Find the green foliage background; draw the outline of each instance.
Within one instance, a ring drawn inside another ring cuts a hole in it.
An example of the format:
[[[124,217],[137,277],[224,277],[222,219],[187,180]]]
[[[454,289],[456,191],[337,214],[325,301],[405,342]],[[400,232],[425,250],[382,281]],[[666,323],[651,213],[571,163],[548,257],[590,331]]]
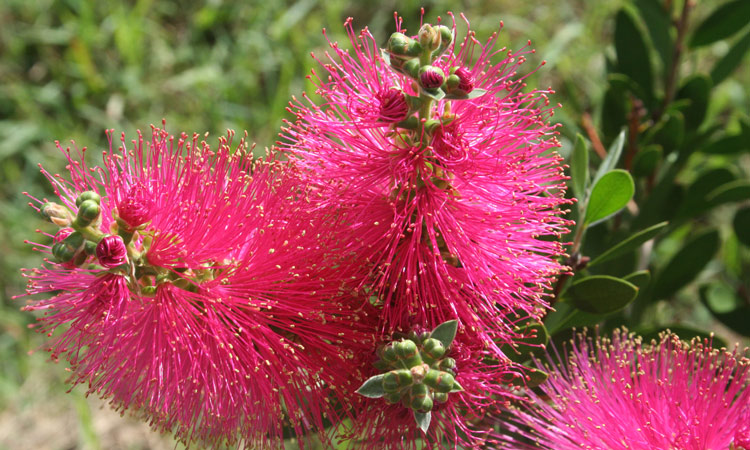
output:
[[[25,289],[19,268],[38,266],[41,257],[22,242],[36,238],[35,228],[45,226],[27,205],[23,190],[39,198],[52,193],[36,167],[41,162],[51,171],[62,170],[63,159],[54,146],[54,140],[91,148],[92,161],[107,144],[103,130],[113,128],[131,137],[166,118],[168,131],[221,135],[228,128],[247,131],[260,148],[273,144],[289,98],[311,88],[305,77],[316,65],[309,52],[323,53],[327,44],[320,30],[325,26],[331,39],[348,44],[341,25],[347,16],[355,17],[355,28],[366,26],[384,42],[393,29],[393,11],[397,8],[412,30],[418,29],[420,5],[430,21],[449,10],[465,13],[480,39],[495,31],[500,20],[505,21],[500,43],[518,49],[530,39],[537,52],[525,66],[531,72],[545,59],[546,63],[528,79],[531,86],[551,86],[559,93],[551,100],[563,104],[554,117],[562,123],[563,154],[571,154],[578,132],[587,137],[581,118],[588,112],[606,147],[613,143],[631,106],[627,93],[663,77],[669,66],[669,50],[662,47],[664,36],[674,38],[674,29],[647,14],[642,1],[607,0],[533,1],[410,1],[360,2],[324,0],[222,2],[172,1],[41,1],[9,0],[0,3],[0,359],[0,448],[170,448],[175,444],[146,430],[144,425],[115,418],[97,401],[84,399],[78,390],[66,396],[64,364],[46,364],[44,354],[27,355],[43,341],[26,327],[34,318],[18,310],[25,300],[11,298]],[[701,123],[717,128],[702,138],[718,152],[686,155],[665,185],[680,188],[663,191],[660,204],[648,200],[659,180],[654,167],[666,167],[675,134],[665,132],[647,142],[648,128],[627,142],[661,145],[642,165],[628,167],[635,175],[636,205],[658,212],[651,218],[629,211],[587,231],[582,253],[594,257],[625,237],[665,219],[671,221],[654,246],[647,267],[674,278],[656,285],[645,283],[639,298],[624,316],[607,316],[610,324],[628,323],[648,331],[675,324],[715,331],[730,343],[741,337],[716,315],[748,304],[748,279],[750,255],[735,213],[749,198],[739,189],[730,200],[713,205],[705,202],[707,193],[731,181],[741,187],[750,172],[747,123],[750,89],[747,49],[750,39],[747,28],[704,45],[697,40],[684,53],[679,75],[705,74],[714,80]],[[635,250],[592,269],[591,274],[624,276],[631,272]],[[718,6],[733,2],[702,0],[692,12],[689,30],[693,30]],[[602,316],[585,317],[576,309],[566,325],[603,322]],[[733,51],[741,54],[731,72],[717,64]],[[657,110],[660,87],[640,95]],[[583,289],[578,284],[560,309],[579,307],[572,297]],[[643,58],[653,63],[653,79],[643,78]],[[639,49],[627,33],[642,34],[646,47]],[[713,315],[699,299],[701,290],[716,309]],[[677,208],[668,218],[662,208],[671,203]],[[681,136],[701,137],[688,126]],[[700,253],[700,244],[714,250]],[[680,113],[690,120],[689,107]]]

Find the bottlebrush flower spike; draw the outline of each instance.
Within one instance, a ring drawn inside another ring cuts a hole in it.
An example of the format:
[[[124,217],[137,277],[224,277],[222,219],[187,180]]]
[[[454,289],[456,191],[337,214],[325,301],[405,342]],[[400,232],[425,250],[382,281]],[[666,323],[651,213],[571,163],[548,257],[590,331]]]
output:
[[[562,362],[541,387],[544,395],[530,394],[532,403],[522,410],[516,412],[518,440],[503,448],[517,448],[562,450],[574,449],[691,450],[736,450],[749,448],[747,421],[750,417],[750,362],[746,348],[744,352],[713,349],[709,343],[694,339],[688,345],[673,334],[663,334],[658,342],[643,343],[640,338],[623,330],[614,332],[611,340],[604,337],[594,339],[581,334],[572,341],[568,363]]]
[[[341,348],[345,338],[368,348],[374,345],[370,328],[357,325],[368,321],[365,310],[343,315],[340,303],[330,300],[341,294],[339,278],[333,276],[337,262],[325,259],[326,239],[315,234],[313,224],[324,220],[298,208],[306,193],[293,164],[280,162],[272,156],[254,161],[243,139],[234,151],[230,146],[231,134],[213,150],[197,136],[176,138],[155,127],[149,141],[140,136],[128,146],[123,135],[121,147],[104,152],[104,168],[86,168],[83,155],[67,151],[69,179],[42,171],[52,183],[60,202],[55,207],[30,197],[47,216],[76,219],[60,220],[58,226],[73,226],[56,233],[53,245],[35,244],[39,251],[65,253],[64,264],[45,263],[41,268],[26,271],[28,295],[36,295],[24,309],[41,313],[36,329],[52,338],[47,347],[54,359],[62,357],[70,363],[72,384],[83,384],[119,409],[145,417],[154,428],[171,431],[182,441],[264,448],[280,446],[282,435],[290,430],[297,434],[324,430],[324,419],[337,421],[348,398],[353,397],[361,371],[348,365],[360,359],[356,345]],[[343,387],[342,392],[330,392],[328,385]]]
[[[299,157],[304,176],[319,189],[311,207],[336,209],[343,218],[349,236],[344,249],[353,256],[346,268],[361,291],[375,297],[383,312],[382,326],[386,333],[411,330],[416,323],[428,327],[457,318],[468,334],[476,336],[487,345],[511,341],[513,324],[507,318],[513,311],[536,317],[546,308],[543,291],[562,268],[556,259],[563,251],[560,243],[542,237],[561,235],[566,224],[560,217],[564,186],[561,159],[553,150],[559,146],[554,126],[547,123],[552,114],[546,90],[523,91],[525,84],[516,72],[529,50],[514,52],[495,48],[496,34],[481,46],[471,30],[459,45],[453,38],[456,32],[442,25],[431,28],[438,32],[424,33],[425,49],[416,36],[408,37],[400,22],[383,53],[367,28],[356,34],[350,18],[345,24],[354,51],[350,51],[331,42],[332,55],[320,61],[326,74],[311,76],[324,103],[317,105],[309,98],[292,101],[290,108],[297,120],[287,123],[278,144],[281,149]],[[396,123],[381,120],[376,114],[361,114],[355,105],[381,103],[382,92],[403,91],[410,106],[408,118]],[[445,74],[455,72],[467,95],[450,94],[431,84],[420,89],[418,82],[431,66]],[[499,55],[505,58],[497,65],[490,61]],[[436,35],[440,42],[434,51]]]

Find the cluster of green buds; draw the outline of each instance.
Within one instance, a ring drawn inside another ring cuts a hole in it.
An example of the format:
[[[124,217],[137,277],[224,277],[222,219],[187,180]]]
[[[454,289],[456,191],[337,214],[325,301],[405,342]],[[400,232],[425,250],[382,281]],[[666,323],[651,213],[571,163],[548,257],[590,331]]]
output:
[[[405,407],[413,410],[415,419],[419,427],[426,432],[429,426],[432,410],[436,404],[445,403],[450,393],[464,391],[455,378],[455,360],[447,356],[457,331],[457,321],[453,320],[437,326],[432,332],[412,333],[405,337],[381,347],[378,351],[379,359],[374,366],[383,373],[369,378],[356,392],[370,398],[384,398],[388,403],[395,404],[399,403]]]
[[[393,69],[415,80],[420,88],[420,93],[434,100],[439,100],[444,98],[456,100],[471,98],[481,95],[486,91],[479,89],[473,90],[473,80],[469,71],[461,67],[454,67],[447,73],[433,63],[449,48],[454,38],[452,30],[444,25],[436,25],[424,24],[420,29],[415,39],[399,32],[393,33],[388,40],[386,47],[386,54],[387,60]]]
[[[51,252],[56,261],[61,263],[70,268],[82,266],[92,256],[96,257],[100,264],[106,268],[114,268],[127,263],[127,252],[125,243],[120,236],[112,235],[106,235],[100,231],[102,219],[101,197],[95,191],[85,191],[78,195],[75,202],[78,209],[77,214],[73,215],[67,207],[53,202],[48,202],[42,205],[40,212],[44,218],[61,228],[54,237]]]

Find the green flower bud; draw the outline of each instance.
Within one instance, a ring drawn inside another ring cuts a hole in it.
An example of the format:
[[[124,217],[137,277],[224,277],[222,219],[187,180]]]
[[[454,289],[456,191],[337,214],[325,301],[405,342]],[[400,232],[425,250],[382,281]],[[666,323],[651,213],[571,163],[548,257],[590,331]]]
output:
[[[419,74],[419,70],[421,66],[418,59],[412,59],[405,62],[402,67],[402,71],[409,76],[416,79]]]
[[[433,394],[433,399],[438,403],[444,403],[446,402],[448,398],[448,394],[446,393],[436,392],[434,393]]]
[[[425,412],[432,411],[433,403],[429,389],[425,384],[418,384],[413,386],[412,387],[410,393],[410,407],[418,411]]]
[[[418,37],[419,43],[422,47],[430,51],[434,51],[440,46],[441,40],[441,35],[439,31],[434,27],[429,24],[423,24],[418,33]]]
[[[84,239],[81,233],[77,232],[73,232],[66,237],[66,238],[52,246],[52,254],[58,262],[67,262],[72,261],[84,243]]]
[[[402,400],[402,393],[400,392],[394,392],[386,394],[385,398],[387,402],[391,404],[395,404]]]
[[[75,221],[75,225],[79,227],[84,227],[88,226],[96,220],[101,212],[101,208],[98,203],[93,200],[84,200],[79,206],[78,214]]]
[[[65,206],[52,202],[47,202],[40,207],[40,212],[43,217],[49,221],[61,227],[66,227],[70,226],[73,220],[73,216],[69,210]]]
[[[451,43],[453,39],[453,34],[452,30],[448,27],[444,25],[438,25],[436,28],[440,36],[441,41],[439,49],[444,49],[448,47]]]
[[[453,376],[449,373],[437,370],[431,369],[427,374],[424,379],[424,383],[434,389],[438,392],[443,393],[448,393],[452,390],[455,380]]]
[[[96,192],[92,191],[84,191],[77,197],[75,202],[78,207],[86,200],[91,200],[98,204],[101,202],[101,197]]]
[[[390,37],[387,43],[386,48],[388,52],[394,55],[416,57],[421,53],[422,49],[421,45],[415,40],[401,33],[395,32]]]
[[[451,369],[455,368],[456,364],[456,363],[455,359],[448,357],[449,358],[445,358],[439,363],[439,368],[443,370]]]
[[[383,389],[388,393],[396,392],[412,384],[413,378],[411,372],[405,369],[400,369],[398,370],[394,370],[386,373],[383,379]]]
[[[413,367],[422,363],[421,357],[417,345],[412,341],[407,339],[396,343],[395,348],[398,358],[406,363],[407,367]]]
[[[97,243],[90,241],[86,240],[84,244],[84,249],[86,254],[88,255],[92,255],[92,256],[96,254],[96,251]]]
[[[398,356],[395,349],[395,343],[391,343],[382,350],[381,359],[388,364],[392,364],[398,361]]]
[[[422,356],[425,361],[430,364],[440,359],[445,354],[446,350],[442,342],[433,338],[429,338],[424,341],[422,351]]]

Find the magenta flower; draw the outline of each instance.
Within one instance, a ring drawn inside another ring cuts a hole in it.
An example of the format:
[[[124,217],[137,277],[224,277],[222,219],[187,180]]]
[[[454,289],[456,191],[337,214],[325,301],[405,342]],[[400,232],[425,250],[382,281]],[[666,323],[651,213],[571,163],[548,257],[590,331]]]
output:
[[[465,390],[449,394],[447,401],[436,406],[426,435],[415,425],[411,410],[401,404],[389,405],[380,399],[366,399],[354,433],[364,433],[367,448],[414,448],[422,438],[435,447],[460,445],[470,449],[496,439],[483,420],[498,411],[503,402],[511,397],[497,379],[514,370],[498,347],[515,339],[514,323],[518,316],[538,317],[548,307],[543,294],[562,267],[557,259],[563,251],[560,243],[545,237],[560,236],[566,225],[559,207],[565,203],[561,158],[553,151],[558,145],[555,127],[547,122],[553,113],[545,90],[524,91],[526,86],[516,72],[529,50],[514,52],[495,48],[496,35],[480,46],[472,31],[456,46],[454,27],[424,25],[417,36],[409,37],[399,23],[383,54],[367,28],[356,34],[349,19],[345,25],[351,40],[351,50],[331,42],[331,55],[320,62],[325,73],[312,76],[323,103],[295,100],[290,106],[297,119],[285,126],[278,146],[299,159],[302,175],[316,188],[308,203],[313,210],[330,210],[337,219],[337,250],[348,257],[339,269],[352,290],[381,310],[379,327],[382,342],[389,342],[394,333],[429,330],[446,321],[458,320],[459,330],[452,356],[456,361],[456,379]],[[403,92],[408,114],[400,121],[383,120],[384,93]],[[364,370],[370,378],[379,373],[371,367]]]
[[[574,449],[693,450],[749,450],[748,420],[750,416],[750,363],[746,353],[715,349],[695,338],[689,345],[672,334],[663,335],[659,342],[644,344],[641,339],[624,331],[616,331],[611,338],[589,338],[581,334],[573,341],[569,359],[557,367],[548,381],[541,386],[544,396],[529,393],[534,403],[517,413],[520,438],[508,448]]]
[[[373,348],[373,336],[366,309],[358,310],[359,323],[333,299],[342,295],[335,267],[340,263],[326,256],[326,238],[317,235],[314,225],[325,220],[298,207],[306,193],[293,165],[273,159],[254,160],[243,139],[235,150],[230,147],[231,137],[220,140],[216,149],[183,134],[178,139],[154,127],[149,141],[140,136],[129,147],[123,135],[121,146],[104,153],[104,168],[87,168],[82,154],[75,157],[67,150],[69,179],[43,172],[53,184],[59,199],[52,218],[76,230],[58,232],[53,245],[35,244],[38,250],[52,254],[58,261],[27,272],[29,303],[24,309],[41,313],[36,329],[52,337],[47,347],[54,359],[66,358],[72,369],[71,383],[87,385],[87,390],[109,400],[114,408],[144,417],[155,429],[174,432],[182,441],[264,448],[277,446],[285,432],[300,434],[324,430],[324,420],[339,421],[361,378],[361,348]],[[341,386],[341,392],[331,392],[327,386]],[[345,338],[355,343],[341,348]],[[40,206],[48,203],[31,198]]]
[[[100,264],[106,268],[113,268],[121,265],[127,263],[127,249],[121,236],[113,235],[109,235],[103,237],[96,246],[96,255]]]

